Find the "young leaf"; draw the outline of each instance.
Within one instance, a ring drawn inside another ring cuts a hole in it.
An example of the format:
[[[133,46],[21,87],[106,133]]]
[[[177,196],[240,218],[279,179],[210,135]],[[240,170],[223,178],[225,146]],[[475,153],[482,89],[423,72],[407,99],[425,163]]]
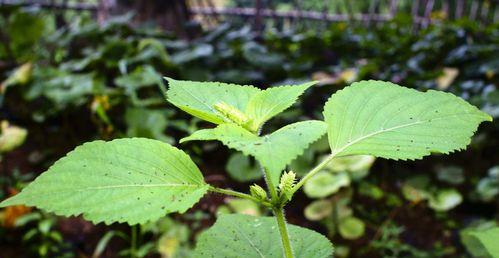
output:
[[[214,226],[200,235],[193,257],[198,258],[205,257],[230,258],[234,257],[257,258],[267,257],[272,258],[283,257],[283,250],[280,239],[276,219],[272,217],[256,217],[244,215],[221,215],[218,219]],[[296,258],[320,258],[331,257],[333,253],[333,247],[327,238],[318,233],[308,229],[292,225],[288,225],[291,243]]]
[[[20,193],[0,203],[0,207],[23,204],[29,206],[35,206],[47,211],[66,216],[83,214],[85,218],[95,223],[102,222],[109,224],[113,222],[126,222],[134,224],[155,220],[170,212],[184,212],[199,200],[206,192],[208,188],[199,170],[189,157],[183,152],[165,143],[155,140],[140,138],[131,138],[127,139],[119,139],[108,142],[98,141],[83,144],[58,161]]]
[[[253,86],[243,86],[232,84],[213,82],[199,82],[175,80],[170,78],[166,78],[170,87],[166,93],[169,102],[186,112],[201,119],[217,124],[228,122],[227,118],[221,113],[215,109],[214,105],[221,103],[226,103],[236,108],[241,111],[245,110],[250,98],[261,91]]]
[[[306,89],[307,89],[318,82],[310,82],[299,85],[291,86],[282,86],[269,88],[256,94],[249,101],[246,112],[251,119],[252,117],[253,128],[258,128],[271,118],[289,108]]]
[[[491,117],[463,100],[449,93],[431,90],[425,93],[399,86],[392,83],[379,81],[361,81],[334,94],[325,105],[323,114],[328,125],[328,134],[330,146],[333,154],[337,156],[342,156],[360,154],[367,154],[390,159],[418,159],[433,152],[448,153],[465,147],[470,142],[470,138],[482,121],[491,121]]]
[[[263,91],[252,86],[247,85],[243,86],[232,84],[213,82],[201,82],[183,81],[166,78],[169,84],[169,88],[167,94],[168,101],[188,113],[204,120],[217,124],[238,122],[234,120],[246,120],[245,125],[237,123],[252,132],[256,132],[261,125],[273,117],[291,106],[302,93],[317,82],[311,82],[293,86],[282,86],[269,88]],[[232,115],[238,115],[240,119],[232,119]]]
[[[275,186],[279,183],[280,175],[282,171],[293,159],[302,154],[304,150],[313,142],[319,139],[326,131],[326,124],[321,121],[309,120],[288,125],[268,135],[259,137],[253,134],[241,127],[234,124],[223,124],[211,129],[200,130],[188,137],[181,139],[180,143],[193,140],[218,140],[228,147],[241,151],[245,154],[253,156],[261,163],[263,167],[269,170],[271,174],[271,179]]]

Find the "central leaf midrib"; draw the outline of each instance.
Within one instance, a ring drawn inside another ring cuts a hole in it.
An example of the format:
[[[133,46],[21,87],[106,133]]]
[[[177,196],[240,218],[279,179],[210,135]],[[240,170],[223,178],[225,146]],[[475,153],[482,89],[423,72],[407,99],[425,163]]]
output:
[[[340,148],[335,151],[332,151],[332,155],[334,156],[340,153],[349,147],[353,145],[366,139],[382,133],[388,132],[402,128],[408,127],[425,123],[430,123],[431,121],[448,118],[449,117],[462,115],[479,116],[472,113],[463,113],[461,114],[456,114],[438,117],[436,118],[430,118],[430,120],[416,121],[411,123],[399,125],[400,126],[396,126],[382,130],[376,131],[366,135],[358,138],[354,140]]]
[[[216,114],[217,113],[214,109],[214,108],[208,105],[203,101],[189,91],[183,88],[184,87],[179,87],[181,90],[185,92],[192,97],[197,101],[208,108],[210,111]]]
[[[245,233],[238,228],[236,227],[232,227],[248,241],[250,245],[257,253],[261,258],[266,258],[266,257],[260,250],[251,240]]]
[[[151,187],[167,187],[165,186],[172,187],[199,187],[203,185],[186,184],[174,183],[164,183],[162,184],[141,184],[143,185],[137,184],[117,185],[93,186],[95,187],[86,187],[83,189],[74,189],[77,190],[95,190],[106,189],[121,188],[146,187],[144,188]]]

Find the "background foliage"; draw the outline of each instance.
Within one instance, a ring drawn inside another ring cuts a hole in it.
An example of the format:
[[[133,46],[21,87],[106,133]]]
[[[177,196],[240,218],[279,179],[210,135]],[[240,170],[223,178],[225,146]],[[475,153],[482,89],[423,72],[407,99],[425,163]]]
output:
[[[1,126],[0,149],[2,157],[2,198],[18,192],[31,178],[74,147],[88,140],[138,136],[152,138],[175,144],[183,137],[206,124],[179,112],[172,106],[166,104],[159,88],[164,86],[163,76],[188,80],[229,82],[254,85],[260,88],[318,80],[319,84],[309,89],[299,104],[267,125],[274,129],[303,118],[320,119],[322,107],[331,93],[360,79],[377,79],[390,81],[420,90],[435,89],[454,93],[490,114],[497,120],[499,113],[498,71],[499,67],[499,28],[497,24],[483,26],[467,20],[441,21],[424,29],[414,31],[410,18],[401,15],[392,21],[368,28],[353,24],[335,23],[319,31],[276,31],[269,29],[262,35],[253,34],[248,26],[239,27],[223,24],[189,41],[150,27],[130,26],[131,15],[116,17],[99,26],[91,16],[67,13],[63,16],[41,10],[1,7],[0,26]],[[469,236],[477,228],[489,228],[497,224],[499,187],[498,122],[483,124],[468,150],[448,156],[432,156],[421,161],[396,163],[367,156],[338,159],[308,183],[287,212],[288,222],[324,232],[335,244],[338,257],[482,257],[484,249]],[[35,257],[76,257],[80,255],[113,257],[134,252],[139,256],[188,257],[194,239],[222,213],[267,214],[265,210],[250,202],[211,195],[184,215],[176,215],[139,227],[92,225],[77,218],[63,219],[21,206],[1,210],[0,247],[2,256],[16,257],[18,250]],[[245,191],[251,183],[261,180],[255,161],[214,143],[193,143],[184,145],[210,183]],[[304,171],[316,164],[328,152],[327,139],[315,143],[291,165],[295,171]],[[59,19],[67,20],[69,26],[60,26]]]

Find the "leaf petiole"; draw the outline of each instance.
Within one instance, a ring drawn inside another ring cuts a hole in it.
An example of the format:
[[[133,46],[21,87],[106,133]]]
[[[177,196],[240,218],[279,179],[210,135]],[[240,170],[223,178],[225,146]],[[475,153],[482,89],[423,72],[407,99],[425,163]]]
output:
[[[272,205],[271,203],[267,201],[263,201],[254,197],[254,196],[236,191],[210,186],[208,190],[212,192],[220,193],[223,194],[240,198],[251,200],[255,202],[259,203],[267,207],[272,207]]]
[[[303,186],[306,182],[307,181],[324,168],[327,164],[333,160],[336,155],[334,152],[333,154],[331,154],[325,159],[315,167],[311,170],[293,187],[292,194],[293,194]]]

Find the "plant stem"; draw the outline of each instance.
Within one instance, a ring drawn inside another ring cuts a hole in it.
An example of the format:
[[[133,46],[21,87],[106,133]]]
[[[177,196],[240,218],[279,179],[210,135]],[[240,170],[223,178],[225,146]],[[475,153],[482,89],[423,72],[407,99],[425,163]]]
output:
[[[284,257],[287,258],[294,258],[293,252],[290,241],[286,223],[283,211],[283,208],[274,208],[273,211],[275,216],[277,220],[279,230],[281,238],[281,240],[284,252]]]
[[[261,163],[262,162],[259,162],[260,168],[264,177],[267,187],[270,193],[271,198],[273,202],[276,202],[278,199],[277,191],[271,180],[270,173],[265,169]],[[260,136],[262,132],[263,126],[262,124],[258,129],[257,132],[257,136]]]
[[[135,225],[134,224],[131,228],[131,243],[130,256],[131,258],[135,258],[137,257],[136,253],[137,237],[137,226]]]
[[[306,181],[307,181],[317,173],[323,169],[335,156],[336,154],[335,155],[334,153],[330,155],[315,167],[306,174],[293,188],[292,194],[293,193],[294,193],[304,185]]]
[[[218,188],[213,186],[210,186],[209,190],[213,192],[221,193],[223,194],[232,196],[245,199],[251,200],[255,202],[260,203],[265,206],[270,207],[271,205],[269,202],[265,201],[263,201],[252,196],[247,194],[231,190],[227,189]]]
[[[265,181],[269,190],[271,198],[274,202],[278,200],[277,190],[276,189],[271,179],[270,174],[267,169],[266,169],[260,164],[261,171],[263,172]]]

